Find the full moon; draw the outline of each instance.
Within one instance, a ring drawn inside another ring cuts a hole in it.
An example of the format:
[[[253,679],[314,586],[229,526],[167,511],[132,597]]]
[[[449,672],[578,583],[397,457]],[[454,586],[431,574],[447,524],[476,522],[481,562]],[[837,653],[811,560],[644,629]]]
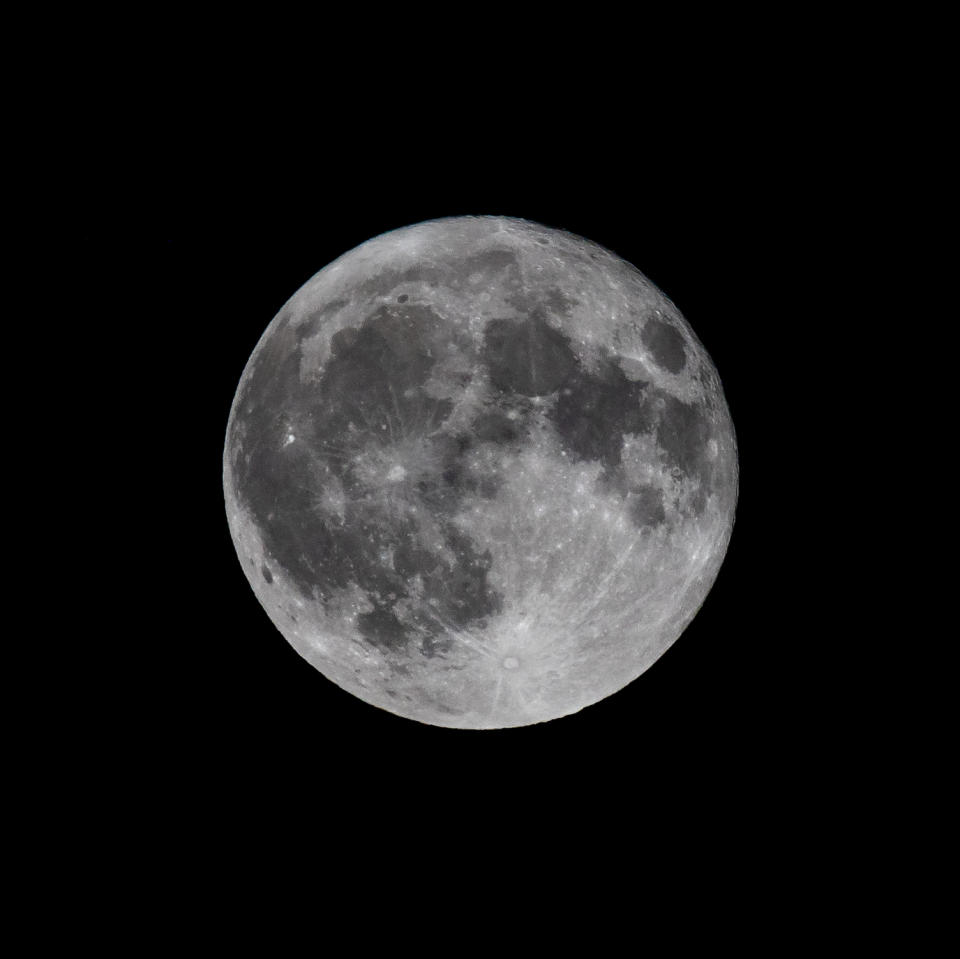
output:
[[[445,727],[487,729],[528,725],[572,714],[622,689],[655,662],[691,622],[718,574],[733,527],[738,481],[735,434],[718,375],[706,351],[674,304],[631,264],[591,241],[528,221],[502,217],[458,217],[425,222],[377,236],[326,266],[291,297],[266,329],[242,374],[229,418],[223,455],[223,484],[230,531],[245,574],[268,616],[297,652],[331,681],[368,703],[412,720]]]

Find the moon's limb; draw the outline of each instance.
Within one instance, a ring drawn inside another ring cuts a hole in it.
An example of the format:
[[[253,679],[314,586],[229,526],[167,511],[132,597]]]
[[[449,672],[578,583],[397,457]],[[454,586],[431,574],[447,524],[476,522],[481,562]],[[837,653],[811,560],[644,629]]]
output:
[[[364,700],[400,715],[443,726],[483,728],[523,725],[563,716],[603,698],[635,679],[679,636],[706,596],[722,561],[732,528],[737,491],[737,445],[718,377],[706,352],[676,308],[633,267],[589,241],[520,220],[483,217],[431,221],[377,237],[321,270],[279,311],[250,358],[233,403],[224,452],[224,488],[231,531],[249,580],[275,625],[300,653],[333,681]]]

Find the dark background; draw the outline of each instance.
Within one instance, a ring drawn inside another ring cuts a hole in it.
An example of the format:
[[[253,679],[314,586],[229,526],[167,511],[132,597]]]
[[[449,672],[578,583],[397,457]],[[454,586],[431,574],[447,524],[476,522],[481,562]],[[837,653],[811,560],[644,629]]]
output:
[[[151,505],[129,513],[130,548],[150,564],[149,652],[131,649],[133,680],[124,686],[154,760],[171,778],[217,797],[315,797],[322,807],[340,801],[378,816],[430,817],[437,801],[477,812],[499,808],[504,795],[565,810],[636,807],[654,815],[659,804],[782,790],[810,749],[811,683],[794,589],[798,567],[809,577],[804,541],[811,533],[797,489],[816,479],[798,451],[806,441],[796,407],[795,370],[809,365],[791,335],[809,265],[811,183],[794,141],[759,121],[734,129],[726,122],[673,135],[563,138],[525,122],[483,137],[464,130],[427,145],[402,110],[377,117],[376,127],[331,142],[319,133],[300,142],[258,142],[192,126],[134,182],[122,233],[108,235],[91,220],[80,237],[94,260],[114,254],[133,278],[144,308],[157,313],[148,334],[132,334],[146,361],[128,384],[138,409],[149,410],[159,442],[137,450],[151,480]],[[737,432],[742,477],[736,523],[725,563],[703,607],[677,643],[630,687],[572,716],[537,726],[497,731],[467,731],[428,727],[377,709],[340,690],[299,657],[273,626],[250,590],[233,548],[223,508],[220,459],[231,402],[246,361],[268,323],[288,298],[322,266],[376,234],[430,218],[468,214],[514,215],[585,236],[633,263],[678,305],[719,369]]]

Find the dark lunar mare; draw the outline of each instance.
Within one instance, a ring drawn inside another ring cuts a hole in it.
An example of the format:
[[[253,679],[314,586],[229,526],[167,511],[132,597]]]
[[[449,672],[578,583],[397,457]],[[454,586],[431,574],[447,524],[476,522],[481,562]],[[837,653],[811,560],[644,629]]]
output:
[[[493,320],[487,326],[482,357],[491,382],[500,390],[523,396],[557,395],[548,413],[564,449],[577,460],[603,463],[605,488],[624,497],[635,525],[640,529],[660,525],[666,518],[662,491],[652,486],[628,483],[620,464],[624,435],[653,434],[664,453],[668,467],[700,483],[689,507],[698,515],[704,508],[713,470],[705,451],[711,434],[707,411],[696,404],[686,403],[647,382],[629,380],[610,351],[595,369],[587,370],[571,348],[569,339],[549,324],[544,310],[536,307],[525,319]],[[647,323],[649,345],[659,364],[676,372],[686,363],[682,337],[672,326],[653,319]],[[517,426],[508,419],[484,416],[474,426],[495,442],[515,442]]]
[[[655,528],[664,522],[666,518],[663,500],[663,493],[661,489],[650,486],[634,486],[628,491],[627,498],[630,516],[635,525],[641,529],[646,527]]]
[[[654,410],[648,400],[649,384],[628,380],[611,355],[601,362],[596,372],[588,372],[579,362],[574,372],[566,381],[551,412],[551,417],[565,449],[580,460],[602,462],[608,474],[620,467],[623,436],[627,433],[649,433],[655,422]]]
[[[554,392],[563,384],[576,365],[576,358],[569,348],[568,339],[549,325],[542,311],[538,309],[522,320],[494,319],[487,324],[484,337],[483,360],[488,368],[491,381],[498,389],[530,396],[542,396]]]
[[[436,432],[452,409],[452,402],[431,397],[422,389],[437,359],[453,334],[448,324],[427,307],[406,302],[379,308],[358,327],[340,330],[332,339],[332,355],[320,379],[300,381],[301,342],[316,326],[308,321],[294,334],[285,323],[263,346],[238,403],[231,438],[236,489],[260,529],[266,551],[305,597],[328,601],[335,590],[355,585],[364,591],[373,608],[359,615],[358,630],[370,643],[384,649],[405,649],[415,638],[425,656],[442,654],[449,644],[444,632],[483,622],[501,608],[501,597],[486,583],[492,557],[478,550],[468,537],[443,518],[454,513],[467,488],[448,481],[458,446],[453,438],[440,433],[435,440],[438,475],[427,475],[413,492],[436,514],[444,542],[436,552],[419,545],[415,523],[386,506],[381,490],[367,488],[355,468],[357,457],[401,440],[420,440]],[[346,493],[342,516],[320,506],[325,485],[338,484]],[[409,584],[418,575],[420,593],[412,599]],[[393,569],[384,560],[384,555],[393,555]],[[288,430],[297,440],[284,443]],[[397,610],[405,602],[403,620]]]
[[[695,515],[702,514],[713,478],[713,467],[707,455],[707,444],[711,436],[710,422],[706,410],[698,404],[688,403],[648,383],[628,380],[611,356],[593,373],[580,368],[566,383],[551,414],[564,447],[580,460],[601,461],[607,488],[618,490],[626,497],[630,516],[638,528],[659,526],[666,518],[662,492],[654,487],[628,483],[620,462],[625,434],[653,435],[664,454],[665,465],[676,473],[678,479],[688,478],[699,484],[687,507]]]

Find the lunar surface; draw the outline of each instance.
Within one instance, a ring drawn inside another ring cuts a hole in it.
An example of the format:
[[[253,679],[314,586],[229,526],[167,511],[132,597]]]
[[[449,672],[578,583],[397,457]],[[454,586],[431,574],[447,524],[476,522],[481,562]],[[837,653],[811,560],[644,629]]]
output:
[[[676,640],[701,606],[723,560],[733,525],[738,479],[735,435],[716,369],[679,310],[631,265],[596,244],[567,233],[511,218],[465,217],[426,222],[375,237],[321,270],[292,297],[268,326],[243,372],[229,418],[223,460],[225,501],[231,533],[246,576],[271,620],[300,654],[333,682],[370,704],[423,723],[460,728],[499,728],[532,724],[571,714],[614,693],[639,676]]]

